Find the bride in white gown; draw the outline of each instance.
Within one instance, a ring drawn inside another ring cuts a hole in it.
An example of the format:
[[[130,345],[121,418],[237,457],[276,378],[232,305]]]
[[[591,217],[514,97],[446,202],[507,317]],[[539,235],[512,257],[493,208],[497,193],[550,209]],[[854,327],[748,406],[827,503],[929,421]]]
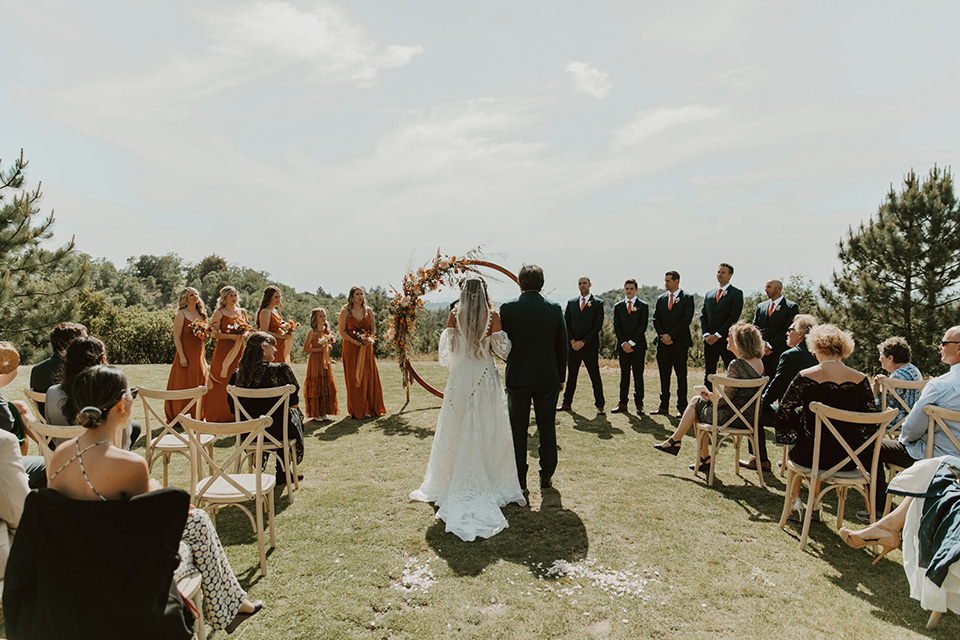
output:
[[[444,521],[447,530],[465,541],[473,541],[476,537],[489,538],[509,526],[500,509],[508,503],[526,504],[519,482],[503,384],[492,354],[506,358],[511,348],[510,340],[500,328],[500,317],[491,309],[482,278],[472,277],[464,282],[460,300],[440,338],[439,361],[450,370],[424,481],[419,489],[410,494],[411,499],[435,504],[438,508],[435,517]]]

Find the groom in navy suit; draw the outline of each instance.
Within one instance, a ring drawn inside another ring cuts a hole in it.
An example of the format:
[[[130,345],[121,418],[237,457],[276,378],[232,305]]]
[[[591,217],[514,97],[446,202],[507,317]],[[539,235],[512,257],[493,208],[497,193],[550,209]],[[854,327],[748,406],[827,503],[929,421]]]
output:
[[[502,327],[512,342],[512,347],[507,359],[505,380],[509,415],[512,430],[517,469],[521,489],[526,490],[527,461],[526,456],[531,403],[534,410],[539,438],[540,480],[541,488],[550,488],[557,463],[556,429],[555,424],[557,403],[566,365],[567,340],[563,314],[559,305],[545,299],[540,293],[544,283],[543,270],[535,265],[524,265],[517,276],[523,294],[518,299],[502,304],[500,310]]]
[[[676,271],[667,271],[664,279],[666,292],[656,299],[653,316],[653,324],[656,335],[657,355],[661,391],[659,407],[652,415],[669,415],[670,384],[671,370],[675,372],[677,379],[677,402],[678,418],[687,406],[687,361],[689,348],[693,345],[690,330],[694,309],[694,299],[679,288],[680,274]]]
[[[716,276],[719,286],[705,294],[700,320],[704,344],[705,385],[712,390],[712,385],[708,379],[709,375],[715,373],[718,361],[722,359],[726,368],[735,357],[727,347],[727,338],[730,327],[739,320],[743,305],[743,292],[729,283],[734,271],[733,267],[727,263],[720,263]]]
[[[587,370],[593,388],[595,404],[599,415],[604,415],[604,400],[602,382],[599,369],[599,336],[604,318],[603,301],[590,293],[591,282],[588,277],[581,277],[578,281],[579,296],[568,300],[564,316],[569,338],[567,381],[562,404],[557,410],[564,411],[571,411],[581,361]]]

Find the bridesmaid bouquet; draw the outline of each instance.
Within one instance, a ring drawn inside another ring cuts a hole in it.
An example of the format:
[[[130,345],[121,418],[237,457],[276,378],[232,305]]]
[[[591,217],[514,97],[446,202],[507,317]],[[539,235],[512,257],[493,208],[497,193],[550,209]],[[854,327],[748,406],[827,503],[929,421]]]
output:
[[[189,324],[193,334],[202,341],[206,341],[212,333],[212,327],[201,317],[199,317]]]
[[[301,324],[293,320],[288,320],[290,321],[285,321],[280,324],[280,334],[292,334],[296,328]]]
[[[354,334],[354,338],[364,344],[373,345],[376,340],[376,335],[370,333],[363,329],[358,329]]]
[[[253,331],[251,325],[238,315],[233,322],[227,325],[225,333],[240,335],[244,335],[248,332]]]
[[[336,339],[332,334],[326,334],[318,337],[316,342],[317,346],[324,347],[332,346]]]

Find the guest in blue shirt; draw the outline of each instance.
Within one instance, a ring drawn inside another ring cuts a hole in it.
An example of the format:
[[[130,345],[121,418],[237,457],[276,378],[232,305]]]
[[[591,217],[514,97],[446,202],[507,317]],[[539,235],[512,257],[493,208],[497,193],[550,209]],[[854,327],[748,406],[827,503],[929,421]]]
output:
[[[912,352],[905,338],[901,337],[891,337],[884,341],[878,346],[879,352],[879,360],[883,369],[888,373],[890,378],[905,381],[922,381],[922,375],[919,369],[911,363]],[[908,408],[912,408],[916,402],[918,395],[918,389],[897,389],[896,393],[903,401],[903,405],[895,398],[888,394],[886,407],[881,407],[881,380],[888,377],[883,374],[878,374],[874,379],[872,386],[877,409],[894,408],[900,410],[891,424],[896,425],[908,415]]]

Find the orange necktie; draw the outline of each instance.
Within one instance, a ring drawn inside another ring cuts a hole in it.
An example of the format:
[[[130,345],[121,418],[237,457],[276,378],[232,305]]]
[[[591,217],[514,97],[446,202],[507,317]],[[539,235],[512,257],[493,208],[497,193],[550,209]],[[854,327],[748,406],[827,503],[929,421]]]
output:
[[[627,302],[627,304],[628,316],[632,311],[632,303],[629,299]]]
[[[768,317],[772,316],[772,314],[774,310],[774,303],[771,301],[768,311]]]
[[[722,295],[722,289],[718,289],[718,290],[715,301],[718,303]]]
[[[580,311],[582,312],[585,306],[585,299],[583,298],[581,298],[580,303]]]
[[[674,303],[674,294],[671,292],[668,305],[668,310],[672,310],[672,307]]]

